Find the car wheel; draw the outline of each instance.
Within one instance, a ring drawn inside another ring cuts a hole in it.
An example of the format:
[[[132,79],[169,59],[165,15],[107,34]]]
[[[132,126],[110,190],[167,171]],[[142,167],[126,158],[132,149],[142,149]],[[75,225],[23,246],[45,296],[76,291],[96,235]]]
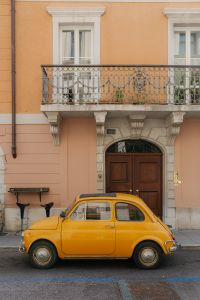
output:
[[[133,259],[137,267],[144,269],[154,269],[158,267],[161,262],[163,253],[161,249],[156,243],[152,242],[144,242],[140,244],[139,244],[136,248],[133,255]]]
[[[35,267],[41,269],[46,269],[50,268],[54,266],[57,260],[58,256],[57,257],[57,252],[55,248],[50,242],[46,241],[38,241],[32,245],[29,252],[29,256],[31,264]]]

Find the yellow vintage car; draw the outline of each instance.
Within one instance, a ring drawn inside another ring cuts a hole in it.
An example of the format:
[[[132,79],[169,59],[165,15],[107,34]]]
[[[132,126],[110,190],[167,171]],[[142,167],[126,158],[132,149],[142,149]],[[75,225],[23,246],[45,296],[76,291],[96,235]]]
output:
[[[153,213],[139,197],[127,194],[111,193],[105,194],[83,194],[77,197],[76,199],[66,211],[61,212],[60,216],[53,216],[34,223],[22,234],[22,239],[19,251],[28,254],[32,265],[38,268],[43,269],[52,267],[56,262],[58,258],[63,259],[89,258],[102,259],[131,259],[138,267],[146,269],[152,269],[157,267],[161,262],[163,255],[167,255],[174,252],[177,248],[177,244],[173,235],[169,228],[157,217]]]

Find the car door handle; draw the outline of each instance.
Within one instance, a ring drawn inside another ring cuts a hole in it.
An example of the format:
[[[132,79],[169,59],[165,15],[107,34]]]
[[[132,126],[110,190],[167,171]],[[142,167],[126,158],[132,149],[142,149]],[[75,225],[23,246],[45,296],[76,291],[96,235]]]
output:
[[[106,230],[107,229],[112,229],[116,227],[113,225],[105,225]]]

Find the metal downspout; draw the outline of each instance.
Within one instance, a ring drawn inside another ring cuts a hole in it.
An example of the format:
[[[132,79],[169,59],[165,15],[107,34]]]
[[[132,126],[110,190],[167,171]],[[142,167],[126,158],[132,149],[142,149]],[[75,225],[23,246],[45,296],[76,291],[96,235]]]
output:
[[[15,29],[15,0],[11,0],[11,64],[12,72],[11,76],[12,80],[12,154],[13,158],[16,158],[17,156],[16,141],[16,48]]]

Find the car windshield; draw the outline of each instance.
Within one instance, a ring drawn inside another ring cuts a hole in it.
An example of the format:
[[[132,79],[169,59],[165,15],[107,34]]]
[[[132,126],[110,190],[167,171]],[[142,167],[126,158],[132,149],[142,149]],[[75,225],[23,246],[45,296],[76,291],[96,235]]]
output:
[[[68,214],[70,210],[71,210],[74,205],[76,201],[75,199],[70,205],[69,203],[69,205],[65,210],[66,214]]]

